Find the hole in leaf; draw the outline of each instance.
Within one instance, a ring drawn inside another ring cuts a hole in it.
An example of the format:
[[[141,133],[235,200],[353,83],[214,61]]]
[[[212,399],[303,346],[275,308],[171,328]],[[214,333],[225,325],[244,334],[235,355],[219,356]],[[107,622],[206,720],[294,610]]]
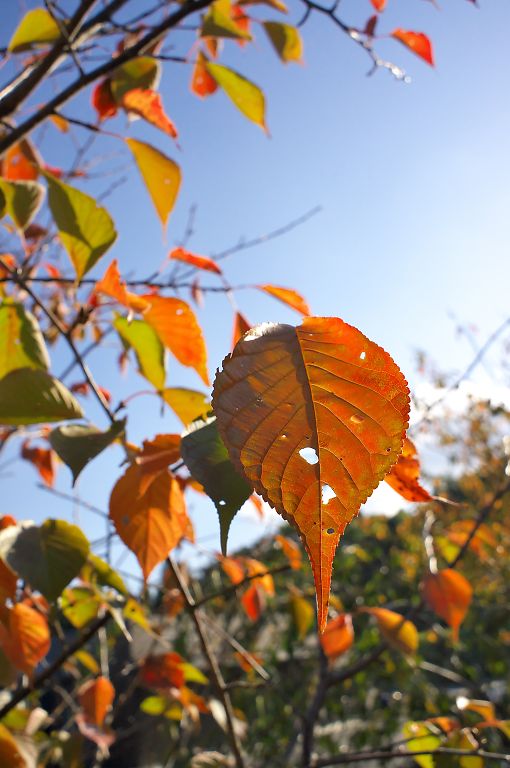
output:
[[[311,465],[318,463],[319,459],[317,453],[314,448],[306,447],[299,450],[299,454],[305,461]]]
[[[327,529],[326,533],[330,535],[334,534],[335,530],[335,529],[331,527]]]
[[[357,414],[353,414],[350,418],[350,421],[355,424],[360,424],[364,421],[364,417],[361,416]]]
[[[332,488],[328,484],[323,484],[321,492],[322,502],[326,506],[329,502],[329,501],[336,497],[336,495]]]
[[[366,358],[366,352],[364,351],[362,351],[359,357],[360,360],[365,360]]]
[[[176,311],[176,315],[180,315],[179,316],[183,314],[183,309],[177,309]]]
[[[288,439],[288,435],[284,433],[280,435],[280,439],[283,440],[284,440]]]
[[[219,505],[220,506],[226,506],[226,501],[222,499],[221,500],[220,499],[218,503]]]

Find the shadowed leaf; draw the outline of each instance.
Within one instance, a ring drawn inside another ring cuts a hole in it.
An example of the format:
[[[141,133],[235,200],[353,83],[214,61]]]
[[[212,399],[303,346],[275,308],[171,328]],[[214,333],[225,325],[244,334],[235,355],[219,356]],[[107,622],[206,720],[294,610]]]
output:
[[[4,200],[5,214],[8,214],[18,229],[24,230],[30,223],[37,213],[44,199],[45,191],[43,186],[37,182],[33,181],[9,181],[4,179],[0,179],[0,191],[3,195]]]
[[[73,477],[73,486],[86,465],[102,452],[107,447],[122,434],[125,428],[125,420],[114,423],[108,430],[103,431],[92,425],[77,424],[58,427],[49,434],[49,441],[52,447],[59,457],[71,470]]]
[[[19,425],[59,421],[80,418],[84,415],[78,402],[64,385],[44,371],[23,367],[10,372],[0,380],[0,424]]]

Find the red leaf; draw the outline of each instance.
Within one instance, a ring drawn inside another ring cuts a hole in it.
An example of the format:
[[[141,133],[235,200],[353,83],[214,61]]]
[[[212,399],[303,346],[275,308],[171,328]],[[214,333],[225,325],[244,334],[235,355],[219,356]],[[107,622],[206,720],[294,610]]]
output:
[[[201,98],[204,98],[212,94],[218,89],[218,85],[214,79],[206,69],[207,57],[199,50],[193,73],[190,88],[193,93]]]
[[[52,450],[29,446],[29,441],[24,441],[21,450],[21,455],[23,459],[33,464],[45,484],[49,487],[53,487],[55,476],[54,454]]]
[[[243,595],[241,599],[241,603],[246,614],[250,620],[254,622],[258,620],[264,608],[264,603],[263,594],[255,584],[252,584]]]
[[[169,652],[169,653],[147,657],[141,669],[141,677],[144,684],[154,689],[180,688],[184,685],[185,679],[182,657],[176,653]]]
[[[98,114],[99,122],[114,116],[117,114],[117,106],[114,100],[111,89],[110,79],[106,78],[96,85],[92,93],[92,104]]]
[[[119,303],[134,311],[141,312],[148,308],[149,303],[139,296],[127,290],[125,284],[121,279],[117,261],[115,258],[107,269],[104,275],[95,285],[95,292],[105,294],[114,299]]]
[[[234,325],[233,330],[231,347],[233,349],[239,340],[246,332],[250,330],[251,326],[249,322],[246,319],[240,312],[236,312],[234,319]]]
[[[128,113],[133,113],[141,117],[151,124],[158,128],[171,137],[175,139],[178,135],[175,126],[165,113],[162,103],[160,94],[150,89],[135,88],[122,95],[121,104]]]
[[[186,250],[179,247],[171,251],[169,255],[169,259],[184,262],[196,268],[218,274],[221,274],[221,269],[211,258],[193,254]]]
[[[414,53],[432,66],[434,66],[434,62],[432,46],[430,39],[424,34],[397,28],[391,34],[392,37],[399,41]]]
[[[387,0],[371,0],[371,2],[373,6],[378,12],[382,12],[385,9]]]

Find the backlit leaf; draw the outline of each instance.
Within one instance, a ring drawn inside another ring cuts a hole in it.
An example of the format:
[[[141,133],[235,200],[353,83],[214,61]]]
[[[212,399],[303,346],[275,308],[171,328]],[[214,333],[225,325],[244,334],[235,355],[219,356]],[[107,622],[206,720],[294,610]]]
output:
[[[386,475],[385,480],[390,486],[406,500],[414,502],[424,502],[431,499],[430,494],[421,486],[419,481],[420,473],[420,464],[414,444],[406,437],[404,441],[402,452],[397,462],[392,468],[388,475]]]
[[[318,600],[319,626],[322,630],[326,623],[333,557],[342,532],[399,456],[409,413],[409,398],[406,380],[390,356],[356,329],[337,318],[308,318],[297,328],[288,325],[264,324],[253,329],[239,341],[231,355],[227,356],[215,379],[213,401],[219,431],[236,468],[244,473],[257,492],[299,531],[312,563]]]
[[[213,259],[206,257],[193,254],[180,247],[172,250],[169,255],[169,259],[183,262],[192,266],[198,269],[216,273],[217,274],[221,274],[221,269]]]
[[[231,14],[231,5],[230,0],[215,0],[209,7],[208,11],[204,17],[200,32],[201,37],[211,37],[232,39],[251,40],[251,35],[237,25]]]
[[[494,705],[492,702],[483,700],[468,699],[465,697],[458,697],[456,703],[457,707],[461,712],[466,710],[474,712],[481,717],[482,721],[494,721],[496,718],[496,714]]]
[[[141,56],[126,62],[116,69],[111,78],[111,90],[112,96],[116,103],[120,103],[125,94],[135,89],[149,89],[156,90],[158,86],[161,72],[161,65],[155,58],[148,56]]]
[[[236,585],[243,581],[246,574],[245,569],[240,559],[231,557],[219,557],[222,569],[228,577],[232,584]]]
[[[89,553],[87,562],[83,567],[80,576],[83,580],[88,582],[111,587],[121,594],[128,596],[128,592],[123,580],[121,577],[108,563],[92,553]]]
[[[371,2],[373,6],[378,12],[382,12],[385,9],[387,0],[371,0]]]
[[[252,488],[236,470],[230,460],[226,449],[218,432],[215,418],[211,417],[203,421],[196,421],[183,433],[181,441],[181,449],[182,457],[193,477],[203,486],[206,493],[213,501],[219,515],[222,554],[226,554],[227,542],[230,525],[236,513],[250,496],[252,492]]]
[[[60,458],[71,470],[74,484],[84,467],[97,456],[123,433],[125,426],[125,421],[119,421],[111,425],[108,430],[103,431],[92,425],[82,424],[66,425],[55,428],[50,434],[48,439],[52,447]]]
[[[204,415],[209,411],[211,407],[209,398],[204,394],[197,391],[184,388],[165,388],[162,393],[162,396],[165,401],[172,409],[186,427],[194,420]]]
[[[432,752],[442,745],[442,741],[439,735],[440,732],[431,724],[415,722],[409,722],[404,724],[403,729],[403,735],[406,740],[405,746],[408,751],[413,752]],[[429,754],[417,755],[412,758],[423,768],[435,768],[435,761],[433,756]]]
[[[126,307],[136,312],[142,312],[148,307],[148,303],[141,297],[127,290],[125,283],[122,281],[118,267],[118,263],[115,258],[108,267],[103,277],[95,284],[95,292],[107,295]]]
[[[94,87],[92,94],[92,105],[96,111],[100,122],[114,115],[115,116],[118,110],[116,101],[113,97],[110,78],[105,78]]]
[[[23,367],[10,372],[0,380],[0,424],[19,425],[59,421],[80,418],[84,415],[78,402],[64,385],[44,371]]]
[[[0,176],[8,180],[20,181],[33,181],[37,179],[39,174],[39,169],[42,164],[42,160],[37,151],[29,141],[28,139],[24,138],[10,147],[3,155],[0,161]]]
[[[250,330],[251,326],[244,316],[237,310],[234,317],[234,324],[232,336],[232,342],[231,346],[233,349],[239,340],[246,332]]]
[[[449,568],[441,570],[435,574],[429,573],[423,583],[423,594],[425,599],[434,612],[438,614],[452,629],[452,634],[454,641],[458,639],[460,627],[470,606],[472,595],[472,587],[464,576],[457,571]]]
[[[40,526],[30,525],[10,527],[0,533],[0,554],[10,568],[35,589],[39,591],[50,601],[56,600],[70,581],[78,575],[89,554],[89,543],[79,528],[62,520],[48,519]]]
[[[361,610],[374,616],[377,622],[379,630],[388,643],[403,653],[408,655],[416,653],[419,642],[418,633],[414,624],[408,620],[404,620],[403,616],[391,610],[383,608],[372,608],[364,607]]]
[[[301,568],[302,562],[301,550],[295,542],[288,538],[281,535],[276,535],[275,539],[279,544],[284,554],[288,560],[291,568],[294,570],[298,570]]]
[[[425,34],[396,28],[391,34],[392,37],[399,41],[414,53],[432,66],[434,66],[434,62],[432,46],[429,38]]]
[[[30,675],[39,662],[47,655],[51,642],[50,630],[46,618],[38,611],[23,603],[18,603],[7,609],[5,615],[5,623],[0,625],[0,646],[11,663],[18,669],[26,674]]]
[[[201,98],[211,95],[217,90],[218,86],[215,80],[207,70],[206,65],[208,60],[204,54],[199,50],[193,71],[190,87],[190,91]]]
[[[164,654],[149,656],[146,659],[140,671],[141,678],[144,684],[152,688],[164,690],[170,688],[180,688],[184,685],[185,677],[183,666],[183,659],[179,654],[172,652]]]
[[[178,481],[167,471],[160,472],[146,490],[141,494],[142,473],[137,465],[131,465],[116,483],[111,493],[109,507],[111,519],[121,539],[137,558],[146,580],[154,568],[165,559],[171,550],[175,548],[186,534],[189,522],[185,507],[183,495]]]
[[[313,625],[315,617],[315,612],[311,603],[301,595],[297,593],[295,594],[291,594],[289,603],[294,625],[299,639],[303,639]]]
[[[0,765],[10,768],[29,768],[27,763],[15,739],[8,729],[4,725],[0,723]]]
[[[106,715],[110,709],[115,697],[115,690],[111,682],[103,676],[100,676],[95,679],[87,682],[79,688],[77,694],[79,704],[83,710],[86,720],[90,723],[100,728],[103,725]]]
[[[66,619],[71,625],[77,629],[82,629],[97,617],[103,602],[96,590],[88,587],[65,588],[59,602],[62,612]]]
[[[28,441],[24,441],[21,451],[21,457],[32,464],[45,484],[49,487],[53,487],[55,476],[55,470],[54,455],[53,451],[45,448],[31,446]]]
[[[48,199],[51,212],[59,233],[60,239],[76,271],[78,282],[89,271],[116,240],[117,234],[112,220],[108,212],[91,197],[83,192],[60,181],[52,174],[44,172],[48,185]]]
[[[159,391],[163,389],[166,377],[165,364],[165,354],[163,345],[154,329],[146,321],[134,319],[130,321],[118,314],[114,319],[113,324],[125,346],[133,349],[137,361],[139,373],[143,376]]]
[[[259,618],[265,607],[265,602],[259,587],[257,585],[251,584],[241,597],[241,604],[247,616],[252,622],[256,622]]]
[[[297,28],[290,25],[272,21],[265,21],[263,26],[275,50],[282,61],[286,63],[293,61],[298,62],[302,60],[303,52],[303,43],[299,32]]]
[[[327,623],[321,638],[321,642],[322,648],[328,659],[333,660],[347,652],[353,644],[354,640],[354,631],[350,614],[342,613]]]
[[[0,379],[12,370],[24,367],[47,370],[50,363],[46,345],[38,323],[34,315],[21,304],[6,298],[0,305]]]
[[[3,195],[5,203],[5,213],[9,215],[14,223],[19,229],[24,230],[30,223],[38,211],[43,201],[45,193],[44,187],[36,181],[11,181],[0,178],[0,191]]]
[[[308,304],[302,296],[294,290],[272,285],[260,285],[256,287],[277,299],[291,308],[305,316],[310,315],[310,310]]]
[[[238,109],[250,120],[265,130],[266,130],[265,118],[265,98],[263,93],[258,86],[232,70],[222,65],[211,62],[207,62],[205,65],[208,72],[216,82],[224,91]]]
[[[43,8],[37,8],[27,12],[16,29],[8,45],[8,51],[14,53],[22,52],[43,45],[47,45],[59,39],[60,35],[60,30],[58,25],[49,12]]]
[[[135,461],[143,476],[140,487],[142,492],[159,472],[166,469],[171,465],[179,461],[181,457],[180,435],[176,434],[159,434],[152,440],[148,440],[144,441],[141,452],[136,456]]]
[[[133,139],[126,139],[127,144],[132,152],[138,168],[154,205],[161,223],[165,227],[169,216],[175,204],[181,183],[181,172],[179,166],[172,160],[150,145]]]
[[[143,297],[149,302],[150,306],[144,313],[144,319],[156,332],[164,346],[168,348],[181,364],[194,368],[207,386],[209,382],[207,367],[205,342],[199,325],[193,312],[187,303],[177,298],[154,296],[148,294]]]
[[[123,95],[120,103],[125,110],[142,118],[152,125],[158,128],[171,137],[175,139],[178,135],[175,126],[165,113],[160,94],[153,90],[149,89],[136,88],[127,92]]]

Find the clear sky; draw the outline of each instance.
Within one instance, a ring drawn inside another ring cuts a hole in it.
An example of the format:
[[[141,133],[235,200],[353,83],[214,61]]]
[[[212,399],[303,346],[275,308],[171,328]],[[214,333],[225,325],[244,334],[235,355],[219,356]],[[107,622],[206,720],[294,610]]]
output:
[[[231,284],[264,282],[295,288],[306,296],[314,314],[340,316],[387,349],[415,386],[415,349],[426,349],[444,370],[462,370],[473,354],[467,341],[458,337],[451,315],[476,326],[481,341],[509,314],[510,170],[510,123],[508,37],[510,6],[501,0],[474,5],[466,0],[443,0],[439,7],[422,0],[389,0],[379,28],[389,33],[395,26],[426,32],[433,41],[436,59],[434,70],[392,40],[381,40],[378,51],[406,69],[413,82],[399,83],[383,70],[368,78],[368,56],[323,18],[312,16],[303,29],[305,64],[282,66],[258,29],[255,44],[242,50],[230,42],[222,60],[260,85],[267,96],[270,138],[242,117],[221,92],[203,103],[188,92],[190,67],[179,64],[165,66],[161,88],[166,109],[179,128],[179,149],[169,139],[138,120],[129,127],[129,134],[151,142],[180,162],[185,181],[165,239],[137,172],[127,165],[127,153],[117,140],[101,139],[97,146],[105,167],[126,166],[127,181],[105,200],[119,230],[119,241],[92,274],[101,275],[112,257],[118,258],[123,272],[143,277],[162,262],[169,248],[182,236],[190,206],[197,205],[196,232],[188,247],[195,252],[212,255],[244,238],[262,235],[320,204],[322,212],[290,234],[235,256],[224,264]],[[34,469],[16,463],[2,474],[3,512],[38,520],[48,516],[73,517],[71,506],[33,489]],[[230,348],[231,310],[224,296],[208,298],[198,315],[208,342],[211,375]],[[119,474],[120,452],[114,449],[83,472],[77,491],[82,498],[105,508],[111,487]],[[129,439],[133,441],[180,429],[167,410],[162,418],[155,398],[137,398],[130,411]],[[100,383],[122,397],[147,386],[135,372],[120,380],[115,368],[118,342],[89,359]],[[298,316],[278,303],[251,290],[238,293],[239,307],[253,324],[267,320],[298,323]],[[50,128],[36,135],[48,164],[65,167],[74,155],[72,141]],[[217,534],[213,504],[193,501],[198,538]],[[371,12],[368,0],[343,0],[340,6],[344,20],[363,23]],[[197,376],[170,360],[167,385],[203,388]],[[2,0],[2,46],[16,24],[20,4],[14,0]],[[248,541],[261,527],[239,517],[232,527],[232,546]],[[88,92],[62,112],[93,121]],[[78,518],[93,539],[103,535],[103,525],[83,510]],[[82,187],[94,194],[108,187],[113,178],[98,178]],[[53,351],[53,370],[58,375],[67,359],[60,349]],[[61,467],[57,488],[70,493],[70,474]],[[187,50],[191,37],[176,32],[175,51]],[[124,116],[106,126],[123,133],[127,127]],[[104,424],[90,399],[86,403],[91,420]],[[291,0],[291,20],[298,20],[302,8]],[[214,537],[203,546],[217,546]]]

